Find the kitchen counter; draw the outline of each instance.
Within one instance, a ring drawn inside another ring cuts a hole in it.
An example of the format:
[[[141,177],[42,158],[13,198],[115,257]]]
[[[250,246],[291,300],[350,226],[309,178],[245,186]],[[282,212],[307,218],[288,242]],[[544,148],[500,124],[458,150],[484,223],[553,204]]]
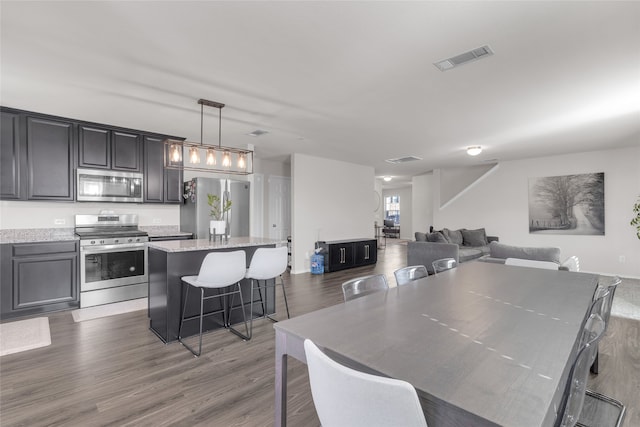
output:
[[[148,242],[149,306],[149,314],[150,328],[164,343],[176,341],[180,325],[181,313],[185,303],[185,288],[182,284],[181,277],[189,275],[197,275],[203,260],[209,252],[243,250],[246,255],[246,265],[248,266],[255,251],[261,247],[273,247],[287,243],[286,240],[250,237],[232,237],[226,242],[212,242],[207,239],[162,241]],[[261,307],[260,298],[266,298],[266,313],[273,314],[275,310],[275,290],[273,286],[264,292],[253,295],[253,299]],[[186,303],[186,318],[199,314],[200,307],[199,292],[191,292]],[[220,315],[205,316],[203,328],[207,331],[221,327]],[[182,331],[183,336],[198,335],[199,321],[186,321]],[[241,284],[245,306],[249,304],[251,296],[249,279],[242,279]],[[241,310],[232,310],[230,323],[237,323],[241,321]],[[211,311],[221,307],[218,301],[207,302],[206,310]],[[236,300],[233,306],[238,306],[240,301]],[[262,315],[258,309],[254,315]]]
[[[61,241],[76,240],[80,239],[75,235],[74,228],[36,228],[32,229],[4,229],[0,230],[0,244],[11,243],[27,243],[38,242]]]
[[[279,240],[266,238],[250,237],[232,237],[225,241],[221,242],[219,241],[213,242],[207,239],[184,240],[149,242],[147,247],[170,253],[175,252],[183,252],[209,250],[232,249],[240,249],[248,247],[259,246],[273,245],[273,246],[286,244],[287,240]]]
[[[156,238],[160,238],[167,239],[173,237],[178,238],[176,239],[188,237],[189,239],[193,233],[181,231],[179,225],[173,225],[171,226],[140,226],[139,229],[148,233],[150,239]]]

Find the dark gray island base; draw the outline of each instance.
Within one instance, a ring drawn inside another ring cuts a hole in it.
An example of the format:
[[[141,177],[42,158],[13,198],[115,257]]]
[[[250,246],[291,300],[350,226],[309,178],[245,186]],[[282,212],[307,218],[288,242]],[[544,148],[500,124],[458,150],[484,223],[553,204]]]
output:
[[[181,282],[181,277],[187,275],[197,275],[204,257],[210,252],[244,250],[247,254],[247,267],[256,249],[260,247],[274,247],[287,242],[271,239],[248,237],[229,238],[227,243],[213,243],[206,239],[152,242],[148,244],[149,306],[148,314],[150,321],[150,329],[165,343],[177,341],[185,290]],[[200,309],[198,292],[190,292],[186,310],[186,317],[197,315]],[[222,327],[220,314],[204,317],[203,331],[206,331]],[[184,323],[183,336],[197,335],[199,326],[197,319]],[[249,304],[250,284],[247,279],[241,283],[247,316],[249,315]],[[267,312],[272,315],[275,311],[275,288],[269,288],[267,298],[268,303]],[[204,313],[221,309],[218,297],[205,302]],[[259,295],[256,291],[254,298],[254,317],[262,316]],[[231,324],[242,322],[241,309],[232,310]],[[233,306],[239,307],[240,301],[236,299]],[[207,292],[216,292],[214,289]]]

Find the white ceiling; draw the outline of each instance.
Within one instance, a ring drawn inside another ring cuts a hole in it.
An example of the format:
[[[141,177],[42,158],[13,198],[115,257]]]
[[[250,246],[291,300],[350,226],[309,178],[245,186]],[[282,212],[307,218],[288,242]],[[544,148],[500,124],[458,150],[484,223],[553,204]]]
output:
[[[280,160],[295,152],[373,166],[377,176],[392,175],[398,183],[438,167],[460,167],[479,163],[627,146],[640,144],[640,2],[194,2],[1,2],[1,105],[200,140],[200,98],[223,102],[222,145],[241,147],[254,144],[257,158]],[[432,63],[487,44],[496,54],[446,72],[439,71]],[[209,109],[204,121],[206,142],[217,143],[217,109]],[[482,145],[486,150],[474,159],[463,153],[468,145]],[[411,155],[421,160],[396,166],[384,160]],[[246,135],[257,128],[270,132],[257,138]]]

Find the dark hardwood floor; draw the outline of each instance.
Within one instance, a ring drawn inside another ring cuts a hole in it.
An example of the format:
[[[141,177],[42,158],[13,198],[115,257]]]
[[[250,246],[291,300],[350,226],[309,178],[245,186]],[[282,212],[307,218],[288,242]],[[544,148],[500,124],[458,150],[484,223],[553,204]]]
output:
[[[274,386],[274,331],[271,321],[260,320],[254,323],[254,338],[246,343],[224,329],[205,335],[203,342],[203,355],[196,359],[178,343],[163,345],[149,329],[145,310],[75,324],[69,311],[49,315],[52,346],[2,357],[0,361],[0,426],[161,426],[165,425],[192,426],[269,426],[273,424]],[[640,322],[613,317],[610,328],[600,347],[600,374],[591,378],[591,388],[623,401],[629,409],[624,426],[640,426]],[[341,283],[349,278],[372,273],[383,273],[394,284],[393,271],[405,264],[406,246],[388,238],[388,248],[379,251],[378,265],[322,275],[301,274],[285,278],[290,307],[294,316],[342,302]],[[319,426],[309,389],[306,366],[294,359],[289,360],[288,422],[292,426]],[[278,312],[283,313],[281,294],[278,290]]]

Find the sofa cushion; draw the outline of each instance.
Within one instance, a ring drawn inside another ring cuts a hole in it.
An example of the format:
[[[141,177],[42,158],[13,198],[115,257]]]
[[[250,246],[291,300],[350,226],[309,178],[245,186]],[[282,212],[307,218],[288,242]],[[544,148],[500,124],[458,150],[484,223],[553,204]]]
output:
[[[460,230],[462,234],[463,238],[463,245],[466,246],[476,247],[488,245],[485,229],[481,227],[480,229],[472,230],[462,229]]]
[[[431,233],[427,234],[427,241],[437,243],[449,243],[449,242],[441,232],[436,231]]]
[[[474,259],[478,258],[483,255],[482,249],[478,248],[463,247],[459,247],[458,255],[460,263],[468,261]]]
[[[490,252],[490,256],[496,258],[517,258],[544,261],[550,261],[560,263],[560,249],[555,247],[523,247],[507,245],[494,241],[489,244]]]
[[[461,231],[462,230],[454,230],[446,229],[446,228],[442,231],[446,231],[446,233],[445,237],[447,237],[450,243],[461,245],[463,244],[463,237]]]
[[[424,242],[427,241],[427,233],[419,232],[415,232],[415,240],[418,241]]]
[[[452,243],[449,238],[448,232],[448,228],[447,230],[446,228],[441,230],[435,231],[437,230],[432,230],[432,232],[438,232],[443,235],[447,243]],[[433,228],[432,226],[431,228]]]

